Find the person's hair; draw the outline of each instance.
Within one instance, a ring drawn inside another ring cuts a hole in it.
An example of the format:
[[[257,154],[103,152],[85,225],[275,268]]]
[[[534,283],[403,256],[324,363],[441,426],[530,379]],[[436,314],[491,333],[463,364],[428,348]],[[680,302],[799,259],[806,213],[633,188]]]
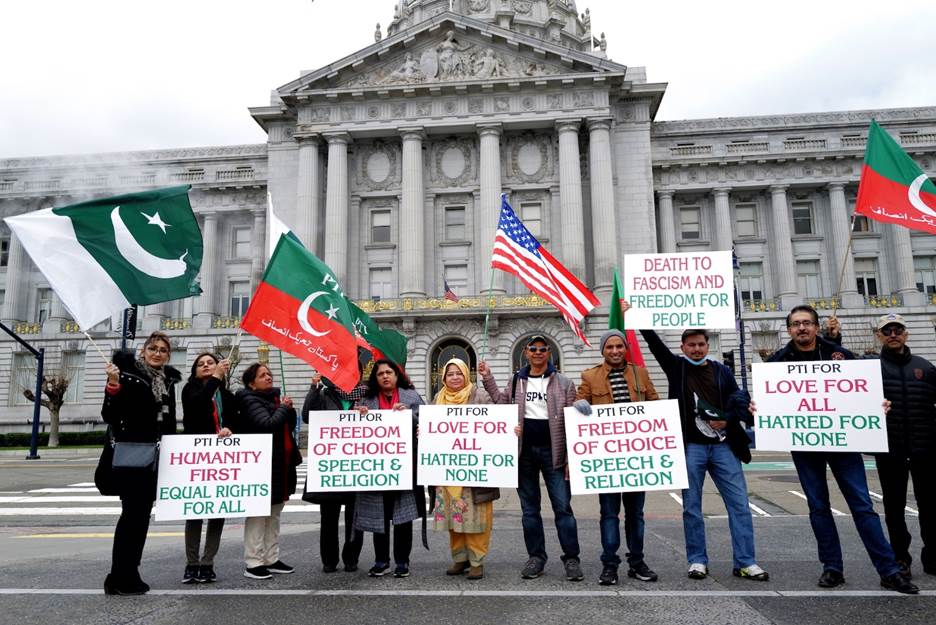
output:
[[[159,331],[153,331],[148,337],[141,348],[145,351],[148,346],[153,343],[157,341],[163,341],[170,353],[172,348],[170,340],[168,335],[163,332]]]
[[[685,343],[688,338],[692,336],[702,336],[706,343],[710,342],[709,341],[709,335],[705,329],[697,328],[691,328],[683,331],[681,337],[681,343]]]
[[[210,356],[214,360],[216,364],[220,362],[221,358],[217,353],[206,351],[197,355],[192,364],[191,369],[190,376],[188,380],[189,382],[198,381],[197,374],[198,363],[204,356]],[[222,377],[222,384],[224,383],[224,379]]]
[[[259,374],[259,370],[262,368],[266,368],[270,370],[267,364],[258,362],[252,364],[246,369],[242,375],[242,379],[244,386],[250,388],[250,386],[255,380]]]
[[[804,304],[793,307],[786,318],[786,323],[787,327],[790,327],[792,320],[792,315],[798,312],[807,312],[811,314],[813,322],[818,326],[819,324],[819,315],[815,308],[809,305]]]
[[[397,388],[402,389],[413,389],[415,388],[401,368],[395,363],[387,359],[380,359],[375,361],[368,380],[367,387],[366,397],[371,398],[376,397],[380,392],[380,388],[377,379],[377,374],[378,370],[381,365],[386,365],[393,369],[397,377]]]

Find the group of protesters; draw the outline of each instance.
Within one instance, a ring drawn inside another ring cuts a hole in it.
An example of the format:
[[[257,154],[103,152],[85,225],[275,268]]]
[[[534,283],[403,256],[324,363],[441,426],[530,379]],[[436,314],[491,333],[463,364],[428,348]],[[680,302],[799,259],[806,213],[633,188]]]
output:
[[[863,458],[859,452],[793,451],[792,457],[807,503],[822,570],[817,585],[829,589],[845,584],[842,551],[829,499],[827,467],[844,495],[859,534],[885,589],[913,595],[911,541],[904,514],[910,476],[919,510],[922,571],[936,576],[936,495],[932,478],[936,435],[936,367],[909,351],[907,324],[899,314],[880,317],[875,330],[879,341],[889,452],[874,455],[881,484],[889,542],[870,498]],[[523,348],[526,362],[502,388],[485,362],[478,362],[479,385],[472,382],[468,364],[456,358],[445,363],[435,404],[514,404],[518,405],[518,489],[527,559],[519,574],[526,580],[543,576],[548,557],[541,507],[541,476],[553,511],[566,579],[583,581],[576,517],[572,511],[563,409],[571,407],[588,416],[594,405],[659,400],[647,369],[634,363],[625,334],[612,328],[600,338],[601,363],[582,372],[579,386],[555,369],[548,340],[534,334]],[[668,380],[669,398],[678,401],[689,485],[682,493],[687,576],[702,580],[710,574],[701,496],[707,472],[712,477],[728,513],[733,576],[766,583],[770,574],[756,560],[754,528],[742,465],[751,461],[751,429],[757,409],[747,392],[739,388],[731,369],[709,357],[709,337],[705,329],[685,329],[676,355],[652,329],[640,332]],[[366,531],[372,533],[375,559],[367,574],[378,578],[392,572],[393,577],[409,576],[414,521],[422,519],[422,544],[428,548],[426,529],[429,519],[449,536],[452,563],[445,574],[482,580],[494,521],[493,502],[501,496],[498,488],[447,486],[424,488],[415,481],[410,489],[379,492],[305,492],[302,498],[321,507],[320,554],[324,573],[357,571]],[[244,525],[244,577],[261,580],[295,571],[280,559],[279,530],[283,505],[296,490],[301,456],[295,434],[298,416],[292,399],[280,393],[266,364],[254,363],[242,373],[243,388],[233,395],[226,387],[231,363],[207,351],[196,358],[182,392],[185,434],[272,433],[273,437],[269,516],[247,518]],[[107,383],[102,414],[116,441],[151,442],[176,431],[174,389],[182,374],[168,365],[171,347],[167,335],[155,331],[144,343],[140,354],[118,351],[107,368]],[[107,594],[144,594],[149,588],[138,573],[156,490],[156,471],[151,469],[115,469],[122,510],[115,532],[111,573],[104,582]],[[307,424],[321,410],[412,410],[414,433],[423,399],[400,367],[390,360],[379,360],[349,393],[315,372],[300,414]],[[620,515],[623,507],[626,576],[648,583],[659,580],[644,555],[644,492],[599,494],[602,569],[598,584],[617,585],[621,542]],[[785,320],[791,340],[768,361],[849,360],[857,357],[842,346],[842,328],[833,315],[821,333],[818,311],[804,304],[793,308]],[[202,551],[202,520],[186,520],[184,583],[212,582],[224,519],[209,519]]]

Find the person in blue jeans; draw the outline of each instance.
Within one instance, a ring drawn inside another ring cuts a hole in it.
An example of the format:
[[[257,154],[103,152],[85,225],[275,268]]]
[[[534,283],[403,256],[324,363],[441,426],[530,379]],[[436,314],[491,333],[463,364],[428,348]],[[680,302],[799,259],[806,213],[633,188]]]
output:
[[[902,575],[891,546],[885,538],[880,518],[874,509],[869,495],[863,459],[859,452],[814,452],[792,451],[791,455],[809,507],[810,522],[817,541],[819,559],[824,568],[818,582],[819,587],[834,588],[845,583],[841,545],[831,510],[826,469],[830,469],[848,505],[858,532],[874,566],[881,578],[881,587],[906,594],[917,594],[919,589]],[[856,359],[850,351],[818,336],[819,318],[817,311],[809,305],[793,307],[786,320],[791,341],[769,358],[767,362],[784,362]]]
[[[521,505],[524,539],[529,559],[520,574],[523,579],[535,579],[543,574],[547,559],[544,528],[541,513],[540,475],[542,475],[554,514],[566,577],[571,581],[581,581],[584,577],[580,563],[576,520],[572,508],[565,440],[564,409],[573,405],[576,394],[575,384],[557,371],[550,362],[550,347],[544,336],[534,335],[527,341],[525,356],[529,363],[515,373],[510,384],[501,391],[485,361],[479,362],[478,369],[485,389],[496,404],[517,403],[520,420],[516,430],[521,441],[518,467],[518,493]]]

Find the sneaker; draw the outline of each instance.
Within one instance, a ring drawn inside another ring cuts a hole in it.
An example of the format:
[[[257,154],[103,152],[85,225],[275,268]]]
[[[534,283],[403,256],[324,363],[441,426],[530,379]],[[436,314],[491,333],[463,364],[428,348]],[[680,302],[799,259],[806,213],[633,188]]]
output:
[[[570,581],[581,581],[585,578],[581,568],[579,559],[571,557],[565,560],[564,565],[567,579]]]
[[[918,594],[919,590],[917,586],[904,577],[900,573],[896,573],[889,576],[881,578],[880,584],[882,588],[895,591],[904,594]]]
[[[834,588],[843,585],[845,582],[845,578],[841,572],[827,569],[823,571],[818,581],[818,586],[825,588]]]
[[[651,570],[645,562],[642,561],[634,565],[630,566],[627,575],[630,578],[635,578],[641,581],[648,582],[655,582],[658,580],[658,576],[655,572]]]
[[[537,557],[531,557],[521,571],[521,579],[534,579],[539,577],[543,574],[545,563],[544,561]]]
[[[739,577],[756,581],[763,581],[765,582],[769,580],[769,574],[756,564],[751,565],[751,566],[733,569],[733,575]]]
[[[200,565],[199,570],[198,581],[202,583],[211,583],[216,581],[217,576],[213,568],[213,565]]]
[[[691,563],[688,569],[688,578],[692,579],[699,580],[706,578],[708,574],[707,565],[700,563]]]
[[[377,562],[369,569],[368,574],[371,577],[382,577],[388,572],[389,568],[389,564],[384,562]]]
[[[454,562],[446,571],[446,575],[451,576],[457,576],[462,574],[466,572],[470,567],[470,563],[467,561],[463,561],[461,562]]]
[[[608,586],[617,585],[618,581],[618,570],[616,566],[608,564],[605,564],[599,577],[598,584],[604,586]]]
[[[183,584],[190,584],[194,583],[198,581],[199,573],[199,567],[196,565],[187,565],[184,570],[182,581]]]
[[[410,573],[409,568],[407,563],[400,563],[402,564],[397,564],[393,572],[393,577],[398,578],[402,578],[409,577]]]
[[[251,579],[262,580],[270,579],[272,575],[268,568],[263,566],[246,568],[243,576]]]
[[[266,567],[270,573],[277,574],[290,574],[295,571],[294,567],[289,566],[280,560],[277,560],[276,562]]]

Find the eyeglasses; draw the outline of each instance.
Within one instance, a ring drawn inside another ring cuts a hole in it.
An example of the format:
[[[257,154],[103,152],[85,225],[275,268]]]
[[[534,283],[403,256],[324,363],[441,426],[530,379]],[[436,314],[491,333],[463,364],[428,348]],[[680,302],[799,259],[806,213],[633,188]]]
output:
[[[900,336],[905,332],[905,328],[897,326],[898,327],[886,327],[880,330],[880,333],[884,336]]]
[[[549,351],[549,347],[547,346],[538,347],[532,346],[528,346],[527,349],[532,353],[545,353]]]
[[[146,351],[152,353],[164,355],[171,353],[168,349],[160,347],[151,346],[146,347]]]
[[[803,321],[795,321],[790,323],[788,327],[795,328],[808,328],[819,324],[815,322],[810,320],[805,320]]]

